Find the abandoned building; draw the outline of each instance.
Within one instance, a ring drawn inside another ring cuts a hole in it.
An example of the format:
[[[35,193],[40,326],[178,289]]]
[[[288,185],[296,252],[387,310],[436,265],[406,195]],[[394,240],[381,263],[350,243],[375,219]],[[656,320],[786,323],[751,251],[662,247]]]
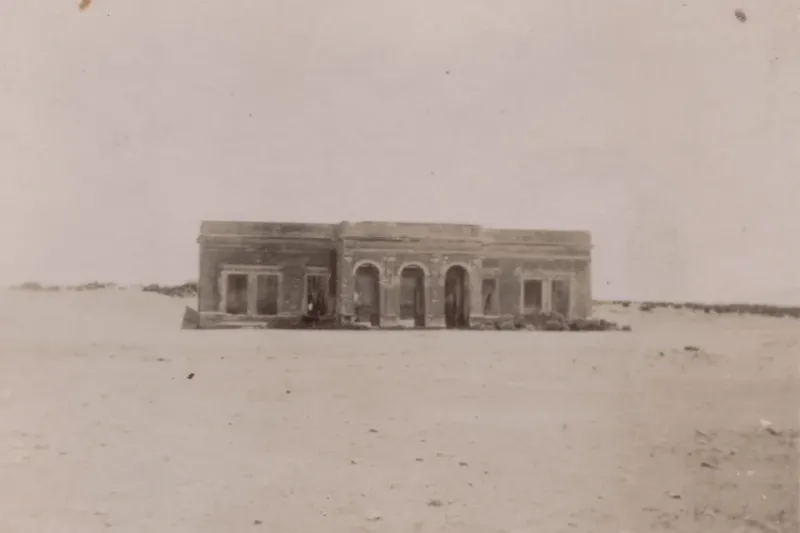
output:
[[[198,287],[198,307],[201,328],[270,324],[283,318],[315,316],[382,327],[463,328],[537,312],[558,312],[570,318],[583,318],[591,313],[591,238],[588,232],[483,228],[477,225],[370,222],[318,224],[203,221],[199,238],[200,273]]]

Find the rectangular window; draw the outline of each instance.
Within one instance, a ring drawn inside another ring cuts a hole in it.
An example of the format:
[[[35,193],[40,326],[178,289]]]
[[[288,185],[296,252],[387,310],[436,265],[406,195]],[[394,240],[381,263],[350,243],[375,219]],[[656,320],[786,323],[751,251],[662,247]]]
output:
[[[226,297],[226,312],[230,314],[243,315],[247,314],[248,308],[248,274],[227,274]]]
[[[523,288],[523,302],[524,312],[527,313],[541,312],[543,307],[543,280],[525,280]]]
[[[569,315],[570,303],[570,285],[568,280],[558,279],[554,279],[552,282],[552,310],[566,317]]]
[[[499,301],[497,293],[497,280],[493,278],[483,278],[482,284],[483,312],[484,316],[495,316],[499,315]]]
[[[279,288],[280,276],[277,274],[259,274],[257,277],[257,290],[256,313],[259,315],[273,316],[279,314],[279,302],[280,292]]]
[[[306,286],[305,290],[306,296],[306,307],[305,312],[310,315],[317,316],[327,316],[329,309],[329,284],[327,275],[319,274],[306,274]]]

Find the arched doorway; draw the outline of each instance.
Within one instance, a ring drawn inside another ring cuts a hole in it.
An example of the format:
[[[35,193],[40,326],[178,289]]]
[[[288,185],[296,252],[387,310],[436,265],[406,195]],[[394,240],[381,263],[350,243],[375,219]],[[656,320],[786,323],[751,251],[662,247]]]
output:
[[[370,263],[364,263],[356,269],[355,274],[354,306],[355,318],[357,322],[368,322],[374,326],[380,326],[380,273],[377,267]]]
[[[445,319],[446,327],[451,328],[469,328],[470,301],[469,280],[469,274],[464,267],[459,265],[453,265],[447,271],[445,277]]]
[[[409,265],[402,269],[401,274],[400,299],[400,320],[414,320],[415,327],[425,327],[425,273],[423,269],[416,265]]]

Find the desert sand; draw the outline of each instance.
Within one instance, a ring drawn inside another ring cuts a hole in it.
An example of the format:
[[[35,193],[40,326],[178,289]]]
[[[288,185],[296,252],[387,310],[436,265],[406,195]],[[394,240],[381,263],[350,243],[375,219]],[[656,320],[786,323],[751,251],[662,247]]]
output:
[[[797,404],[797,356],[800,352],[800,320],[718,315],[672,310],[641,311],[609,305],[599,306],[596,315],[633,326],[633,332],[577,333],[447,331],[180,331],[185,300],[131,290],[101,290],[77,293],[0,292],[0,531],[9,533],[170,532],[444,532],[474,533],[645,532],[786,532],[798,529]]]

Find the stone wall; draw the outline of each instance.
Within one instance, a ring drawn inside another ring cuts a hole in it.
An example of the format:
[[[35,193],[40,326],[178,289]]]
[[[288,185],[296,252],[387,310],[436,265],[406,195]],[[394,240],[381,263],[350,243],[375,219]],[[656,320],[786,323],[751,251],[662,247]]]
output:
[[[399,320],[402,269],[411,265],[420,266],[425,273],[425,321],[427,327],[443,327],[445,319],[445,275],[452,265],[461,265],[468,273],[472,323],[483,322],[482,280],[485,276],[497,279],[500,317],[514,317],[521,312],[522,282],[527,276],[544,280],[545,300],[549,298],[549,283],[554,277],[569,280],[571,301],[570,317],[586,317],[591,313],[590,236],[587,232],[568,232],[483,229],[475,225],[445,224],[342,223],[338,225],[265,223],[207,222],[201,227],[200,247],[199,310],[201,315],[220,317],[220,275],[224,265],[269,266],[279,269],[282,274],[281,314],[303,314],[304,276],[309,269],[323,269],[330,273],[336,313],[345,316],[354,314],[354,282],[356,268],[368,262],[379,270],[381,326],[395,326]]]
[[[333,243],[322,240],[260,240],[244,241],[240,239],[226,239],[217,237],[210,239],[203,239],[200,243],[200,273],[198,285],[198,305],[201,316],[222,314],[220,307],[222,301],[221,288],[221,275],[224,269],[242,267],[271,267],[273,272],[279,272],[281,276],[281,288],[280,315],[301,315],[304,311],[304,304],[303,300],[305,275],[310,270],[333,274],[331,266]]]

